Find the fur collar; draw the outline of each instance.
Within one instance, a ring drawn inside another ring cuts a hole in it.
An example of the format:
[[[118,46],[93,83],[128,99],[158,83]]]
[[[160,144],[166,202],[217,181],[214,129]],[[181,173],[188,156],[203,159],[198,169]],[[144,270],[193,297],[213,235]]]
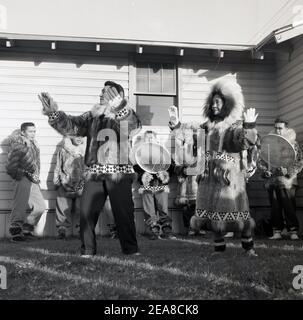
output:
[[[220,131],[224,131],[231,126],[236,123],[243,120],[244,100],[241,88],[236,82],[228,80],[220,80],[212,87],[210,92],[203,107],[202,112],[203,117],[205,117],[206,121],[204,125],[208,130],[217,129]],[[211,108],[213,97],[216,93],[224,97],[225,102],[221,112],[221,117],[224,119],[220,121],[215,121],[212,117],[212,112]]]
[[[78,146],[74,145],[69,137],[65,137],[63,141],[63,145],[62,147],[69,153],[75,156],[82,156],[84,157],[86,145],[84,142],[84,141]]]
[[[38,144],[36,140],[29,140],[28,138],[24,136],[20,130],[18,130],[15,132],[9,137],[8,144],[11,145],[15,143],[21,143],[27,145],[29,148],[32,144],[33,145],[38,149]]]

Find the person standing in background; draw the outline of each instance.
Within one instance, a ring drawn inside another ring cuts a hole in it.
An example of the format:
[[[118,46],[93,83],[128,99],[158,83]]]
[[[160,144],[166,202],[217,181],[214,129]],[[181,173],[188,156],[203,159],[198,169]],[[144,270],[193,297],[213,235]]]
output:
[[[26,241],[26,238],[33,236],[34,228],[38,223],[42,215],[46,208],[43,196],[39,185],[40,181],[39,177],[40,173],[40,150],[35,139],[36,133],[36,128],[34,123],[30,122],[21,123],[21,131],[9,138],[8,147],[9,147],[7,164],[6,166],[7,174],[11,176],[14,181],[14,189],[12,209],[10,219],[9,233],[13,242]],[[26,215],[27,208],[31,211],[29,215]]]
[[[80,225],[80,198],[82,194],[84,185],[83,173],[84,171],[84,165],[85,143],[83,137],[64,137],[62,145],[57,154],[57,158],[53,181],[56,188],[57,188],[56,211],[56,225],[58,232],[58,237],[61,239],[71,236],[73,232],[72,227],[72,211],[74,211],[74,218],[76,221],[76,228],[79,229]]]
[[[274,126],[275,126],[274,130],[270,132],[284,137],[293,147],[295,151],[295,160],[292,166],[288,168],[280,167],[276,168],[270,167],[264,160],[260,159],[258,164],[263,173],[263,178],[266,180],[264,185],[268,193],[271,206],[271,222],[273,226],[273,236],[269,238],[272,240],[278,240],[282,239],[282,232],[285,225],[291,240],[298,240],[299,238],[298,234],[299,224],[296,214],[296,191],[298,187],[297,175],[303,169],[303,156],[302,151],[296,140],[296,132],[292,129],[287,127],[287,121],[280,119],[276,119]]]

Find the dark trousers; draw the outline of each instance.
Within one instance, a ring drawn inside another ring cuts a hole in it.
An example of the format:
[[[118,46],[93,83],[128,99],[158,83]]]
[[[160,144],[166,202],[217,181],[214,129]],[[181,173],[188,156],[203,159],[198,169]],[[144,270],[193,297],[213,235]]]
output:
[[[146,191],[142,195],[142,203],[144,211],[146,218],[146,224],[152,227],[152,228],[156,226],[160,228],[162,227],[167,227],[171,229],[171,219],[168,214],[168,193],[162,191],[154,193]]]
[[[132,197],[132,178],[126,175],[118,182],[111,181],[110,178],[100,181],[90,181],[85,184],[83,194],[81,200],[80,223],[81,247],[81,254],[96,254],[96,241],[95,228],[98,221],[99,214],[105,203],[107,196],[109,196],[112,210],[116,223],[118,235],[121,247],[123,253],[128,254],[134,253],[138,251],[135,223],[134,218],[134,205]]]
[[[296,216],[296,203],[295,198],[296,188],[286,189],[271,188],[268,190],[271,207],[271,216],[273,228],[275,230],[282,231],[284,228],[284,219],[285,216],[285,223],[288,231],[297,231],[299,228],[299,224],[298,220]],[[284,212],[284,217],[283,218],[283,210]]]

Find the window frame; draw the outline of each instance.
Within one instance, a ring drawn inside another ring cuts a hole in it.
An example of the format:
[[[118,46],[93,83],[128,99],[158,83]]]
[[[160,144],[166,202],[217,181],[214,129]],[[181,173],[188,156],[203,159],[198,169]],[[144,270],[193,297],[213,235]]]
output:
[[[176,102],[175,104],[178,109],[178,114],[180,117],[180,94],[179,81],[180,69],[178,64],[178,60],[176,56],[164,56],[146,55],[142,56],[137,54],[133,54],[129,56],[129,97],[131,104],[136,111],[137,109],[137,96],[153,96],[174,97]],[[175,77],[175,93],[163,93],[145,92],[137,91],[137,63],[139,62],[151,64],[154,63],[168,63],[174,65]],[[147,130],[153,129],[165,133],[169,133],[169,128],[165,126],[143,125],[143,130]]]

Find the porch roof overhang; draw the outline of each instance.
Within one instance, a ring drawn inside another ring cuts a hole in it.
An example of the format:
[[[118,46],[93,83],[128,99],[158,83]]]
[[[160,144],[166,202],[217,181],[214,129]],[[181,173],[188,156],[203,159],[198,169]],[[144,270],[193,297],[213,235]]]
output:
[[[26,40],[49,41],[76,42],[91,43],[97,43],[118,44],[150,46],[167,47],[185,48],[198,49],[215,50],[238,51],[248,51],[254,49],[254,45],[236,44],[214,43],[198,43],[184,42],[162,41],[137,40],[129,39],[120,39],[100,38],[78,37],[51,35],[24,34],[12,33],[5,33],[1,32],[0,35],[0,39],[9,40]]]
[[[273,31],[264,38],[255,46],[254,50],[257,51],[261,50],[261,49],[270,44],[280,44],[292,39],[298,36],[303,35],[303,21],[293,23],[280,28]]]

